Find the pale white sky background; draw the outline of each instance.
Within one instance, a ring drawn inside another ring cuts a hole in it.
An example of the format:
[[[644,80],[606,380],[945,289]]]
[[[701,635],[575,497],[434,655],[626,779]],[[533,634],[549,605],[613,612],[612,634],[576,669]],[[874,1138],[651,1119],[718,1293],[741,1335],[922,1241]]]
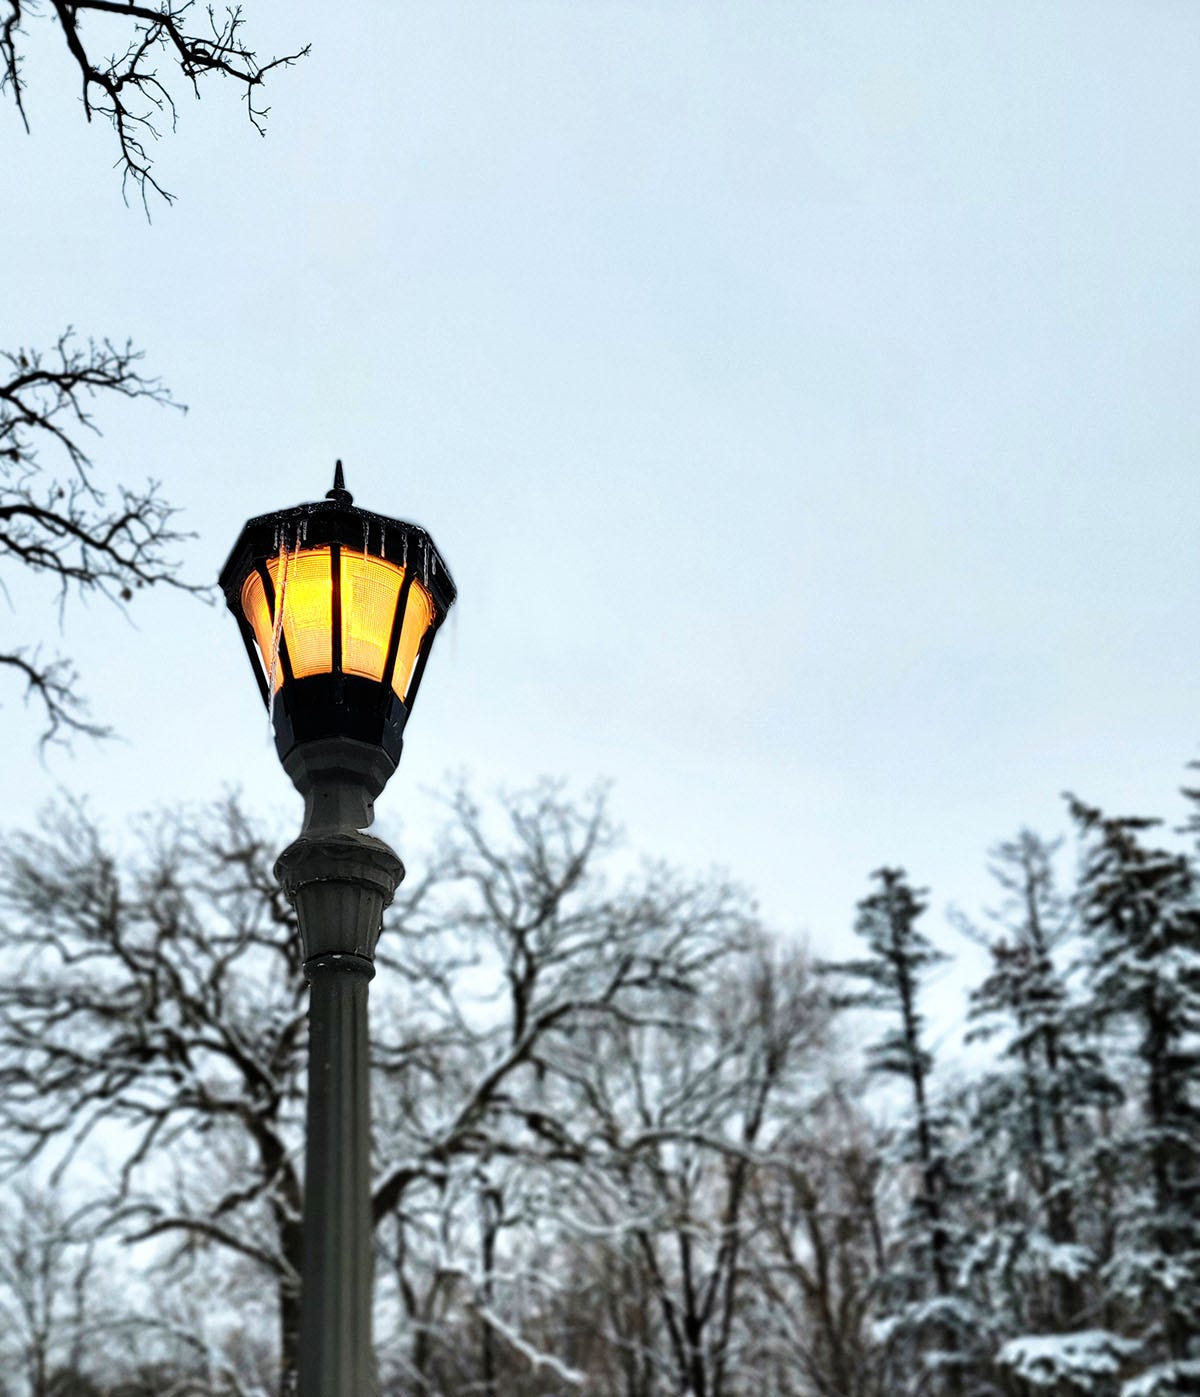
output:
[[[0,343],[47,345],[68,322],[86,334],[132,337],[191,412],[104,406],[96,456],[111,478],[161,477],[197,538],[186,553],[193,577],[213,578],[246,516],[323,495],[339,454],[359,504],[427,525],[452,566],[461,600],[436,649],[378,825],[413,866],[427,842],[431,788],[448,769],[514,787],[542,773],[614,780],[613,807],[636,847],[697,868],[721,863],[756,890],[768,920],[841,955],[871,868],[897,862],[933,891],[928,930],[951,945],[941,909],[986,899],[985,849],[1023,824],[1060,830],[1064,787],[1121,812],[1181,814],[1177,790],[1200,733],[1198,482],[1200,11],[1194,0],[891,4],[577,0],[328,4],[253,0],[247,30],[262,52],[313,43],[312,57],[271,79],[268,139],[249,130],[232,89],[181,102],[178,133],[155,151],[176,208],[123,206],[108,127],[84,125],[69,61],[49,23],[30,23],[29,138],[2,107],[5,206],[0,228]],[[70,608],[61,638],[39,591],[9,574],[3,645],[44,637],[76,654],[98,715],[126,740],[36,760],[37,715],[4,689],[1,771],[7,821],[24,823],[60,785],[87,793],[108,817],[241,785],[254,806],[298,819],[232,619],[167,591],[138,599],[130,625],[107,607]]]

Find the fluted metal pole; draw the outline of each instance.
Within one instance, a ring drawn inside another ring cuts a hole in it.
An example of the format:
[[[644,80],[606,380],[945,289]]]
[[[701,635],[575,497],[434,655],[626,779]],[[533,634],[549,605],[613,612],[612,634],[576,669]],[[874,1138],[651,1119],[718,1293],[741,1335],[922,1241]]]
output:
[[[354,956],[323,956],[307,962],[304,970],[310,982],[310,1031],[300,1347],[301,1397],[330,1397],[334,1394],[368,1394],[375,1390],[371,1327],[372,1291],[372,1232],[370,1210],[370,1124],[367,1015],[368,982],[375,970],[370,961]]]
[[[310,989],[310,1031],[299,1363],[299,1397],[369,1397],[378,1390],[371,1332],[373,1249],[370,1197],[370,1141],[368,985],[374,973],[373,955],[384,912],[404,872],[401,862],[385,844],[361,831],[371,821],[371,802],[389,772],[375,769],[381,754],[340,740],[303,745],[285,764],[306,799],[305,825],[299,839],[280,855],[275,872],[297,911]]]

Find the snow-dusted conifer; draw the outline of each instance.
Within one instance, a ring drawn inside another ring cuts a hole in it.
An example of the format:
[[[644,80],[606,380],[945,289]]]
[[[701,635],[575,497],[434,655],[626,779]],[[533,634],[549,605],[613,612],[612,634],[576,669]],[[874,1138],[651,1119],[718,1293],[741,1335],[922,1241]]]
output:
[[[991,962],[988,974],[971,995],[969,1040],[993,1042],[998,1049],[993,1066],[974,1087],[965,1155],[972,1163],[973,1241],[963,1260],[961,1278],[979,1308],[990,1316],[996,1367],[1048,1391],[1104,1393],[1110,1355],[1121,1351],[1121,1337],[1093,1326],[1100,1238],[1110,1220],[1093,1216],[1105,1192],[1094,1188],[1094,1117],[1115,1095],[1084,1018],[1069,1001],[1066,979],[1056,960],[1072,930],[1069,905],[1055,887],[1054,856],[1058,847],[1026,829],[993,850],[989,869],[1004,891],[1005,901],[982,930],[963,922],[964,932],[986,945]]]
[[[1143,837],[1161,822],[1144,818],[1113,818],[1071,797],[1071,809],[1086,842],[1078,905],[1088,940],[1087,962],[1094,1013],[1126,1034],[1130,1092],[1139,1109],[1120,1143],[1128,1198],[1117,1231],[1117,1248],[1108,1269],[1111,1288],[1135,1337],[1144,1341],[1140,1375],[1123,1388],[1124,1397],[1192,1397],[1200,1391],[1200,1112],[1195,1096],[1196,1071],[1200,1063],[1200,911],[1194,874],[1185,857],[1146,845]]]
[[[923,890],[914,890],[902,869],[882,868],[873,875],[876,889],[859,903],[855,929],[868,945],[865,957],[823,967],[855,985],[837,998],[842,1007],[871,1009],[889,1015],[890,1022],[882,1036],[867,1048],[870,1073],[903,1081],[911,1098],[911,1129],[903,1133],[904,1162],[913,1167],[915,1182],[900,1252],[881,1286],[881,1306],[885,1317],[879,1329],[895,1352],[906,1391],[935,1391],[954,1397],[963,1393],[963,1362],[974,1320],[954,1290],[959,1248],[949,1215],[953,1176],[945,1117],[937,1110],[932,1093],[932,1057],[924,1043],[924,1021],[918,1002],[921,983],[929,971],[947,958],[916,925],[926,906]]]

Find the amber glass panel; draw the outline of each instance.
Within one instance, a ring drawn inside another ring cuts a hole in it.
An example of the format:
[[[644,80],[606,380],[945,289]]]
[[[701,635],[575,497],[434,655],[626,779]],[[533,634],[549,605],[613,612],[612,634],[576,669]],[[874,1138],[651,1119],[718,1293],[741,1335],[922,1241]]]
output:
[[[398,601],[404,578],[404,569],[377,557],[342,551],[343,670],[378,680],[382,679]],[[421,640],[433,617],[432,601],[422,585],[414,580],[409,591],[393,677],[393,688],[401,700],[405,698]]]
[[[294,677],[299,678],[330,671],[332,667],[332,590],[330,552],[328,548],[303,550],[268,560],[267,565],[278,599],[282,600],[284,634]]]
[[[415,579],[410,589],[398,648],[393,678],[393,688],[402,701],[406,701],[420,643],[433,619],[433,605],[430,596]]]
[[[341,550],[342,670],[379,681],[383,676],[404,569],[381,558]],[[309,549],[266,561],[277,598],[283,591],[283,631],[294,675],[298,678],[331,670],[332,593],[329,550]],[[433,603],[426,589],[416,580],[410,587],[393,676],[393,688],[402,701],[406,698],[421,641],[433,619]],[[273,645],[273,616],[266,602],[262,580],[256,572],[249,575],[242,589],[242,610],[253,629],[266,673],[270,674]],[[275,688],[283,682],[280,667],[276,664]]]
[[[344,673],[361,675],[377,681],[382,680],[395,616],[396,606],[404,574],[402,569],[379,558],[368,555],[350,553],[343,549],[341,561],[342,665]]]
[[[262,579],[257,572],[251,572],[243,585],[241,599],[243,612],[253,630],[263,662],[264,673],[269,679],[273,638],[271,613],[267,605]],[[282,673],[277,665],[273,686],[278,689],[282,682]]]
[[[283,631],[294,674],[297,678],[330,671],[332,663],[331,626],[332,598],[329,549],[309,549],[266,560],[277,600],[282,594]],[[242,609],[254,632],[266,674],[270,674],[274,644],[272,610],[267,606],[262,579],[255,571],[248,576],[242,590]],[[275,688],[282,683],[281,668],[275,664]]]

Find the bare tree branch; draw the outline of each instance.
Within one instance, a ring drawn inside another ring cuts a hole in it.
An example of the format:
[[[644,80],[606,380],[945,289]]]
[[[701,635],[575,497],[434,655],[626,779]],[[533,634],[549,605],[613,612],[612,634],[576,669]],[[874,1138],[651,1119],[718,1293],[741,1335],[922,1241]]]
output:
[[[42,747],[75,735],[99,738],[110,736],[112,729],[88,720],[86,705],[77,690],[77,673],[72,663],[63,657],[43,662],[38,651],[17,650],[0,656],[0,665],[15,669],[25,680],[25,699],[37,699],[42,706],[44,725],[40,741]]]
[[[69,596],[99,595],[123,608],[138,590],[164,584],[201,594],[210,590],[180,581],[175,549],[188,536],[175,527],[176,510],[167,503],[153,479],[140,488],[103,489],[87,443],[87,434],[101,435],[92,414],[95,399],[140,399],[183,410],[160,381],[140,372],[141,355],[128,344],[78,339],[68,327],[49,353],[25,348],[0,354],[9,367],[8,381],[0,381],[0,560],[55,582],[60,616]],[[40,649],[18,648],[0,655],[0,662],[26,680],[26,699],[37,698],[44,714],[43,743],[68,740],[72,735],[104,736],[111,730],[89,718],[72,663],[64,658],[42,659]]]
[[[273,69],[288,66],[308,54],[310,46],[261,62],[244,40],[242,6],[206,7],[206,25],[192,27],[193,0],[160,0],[143,3],[127,0],[49,0],[49,10],[61,27],[65,43],[78,68],[85,114],[89,123],[94,115],[108,119],[116,134],[124,195],[130,180],[136,186],[148,213],[149,190],[171,203],[174,197],[155,179],[145,142],[159,139],[158,121],[167,120],[173,130],[177,121],[176,102],[167,77],[159,76],[159,59],[199,97],[201,78],[213,74],[242,86],[248,119],[261,136],[269,109],[258,102],[257,93]],[[0,91],[9,90],[27,130],[30,124],[25,106],[20,43],[26,16],[42,17],[40,0],[6,0],[8,12],[0,24]],[[86,22],[99,18],[105,44],[116,38],[119,46],[102,58],[96,35]]]

